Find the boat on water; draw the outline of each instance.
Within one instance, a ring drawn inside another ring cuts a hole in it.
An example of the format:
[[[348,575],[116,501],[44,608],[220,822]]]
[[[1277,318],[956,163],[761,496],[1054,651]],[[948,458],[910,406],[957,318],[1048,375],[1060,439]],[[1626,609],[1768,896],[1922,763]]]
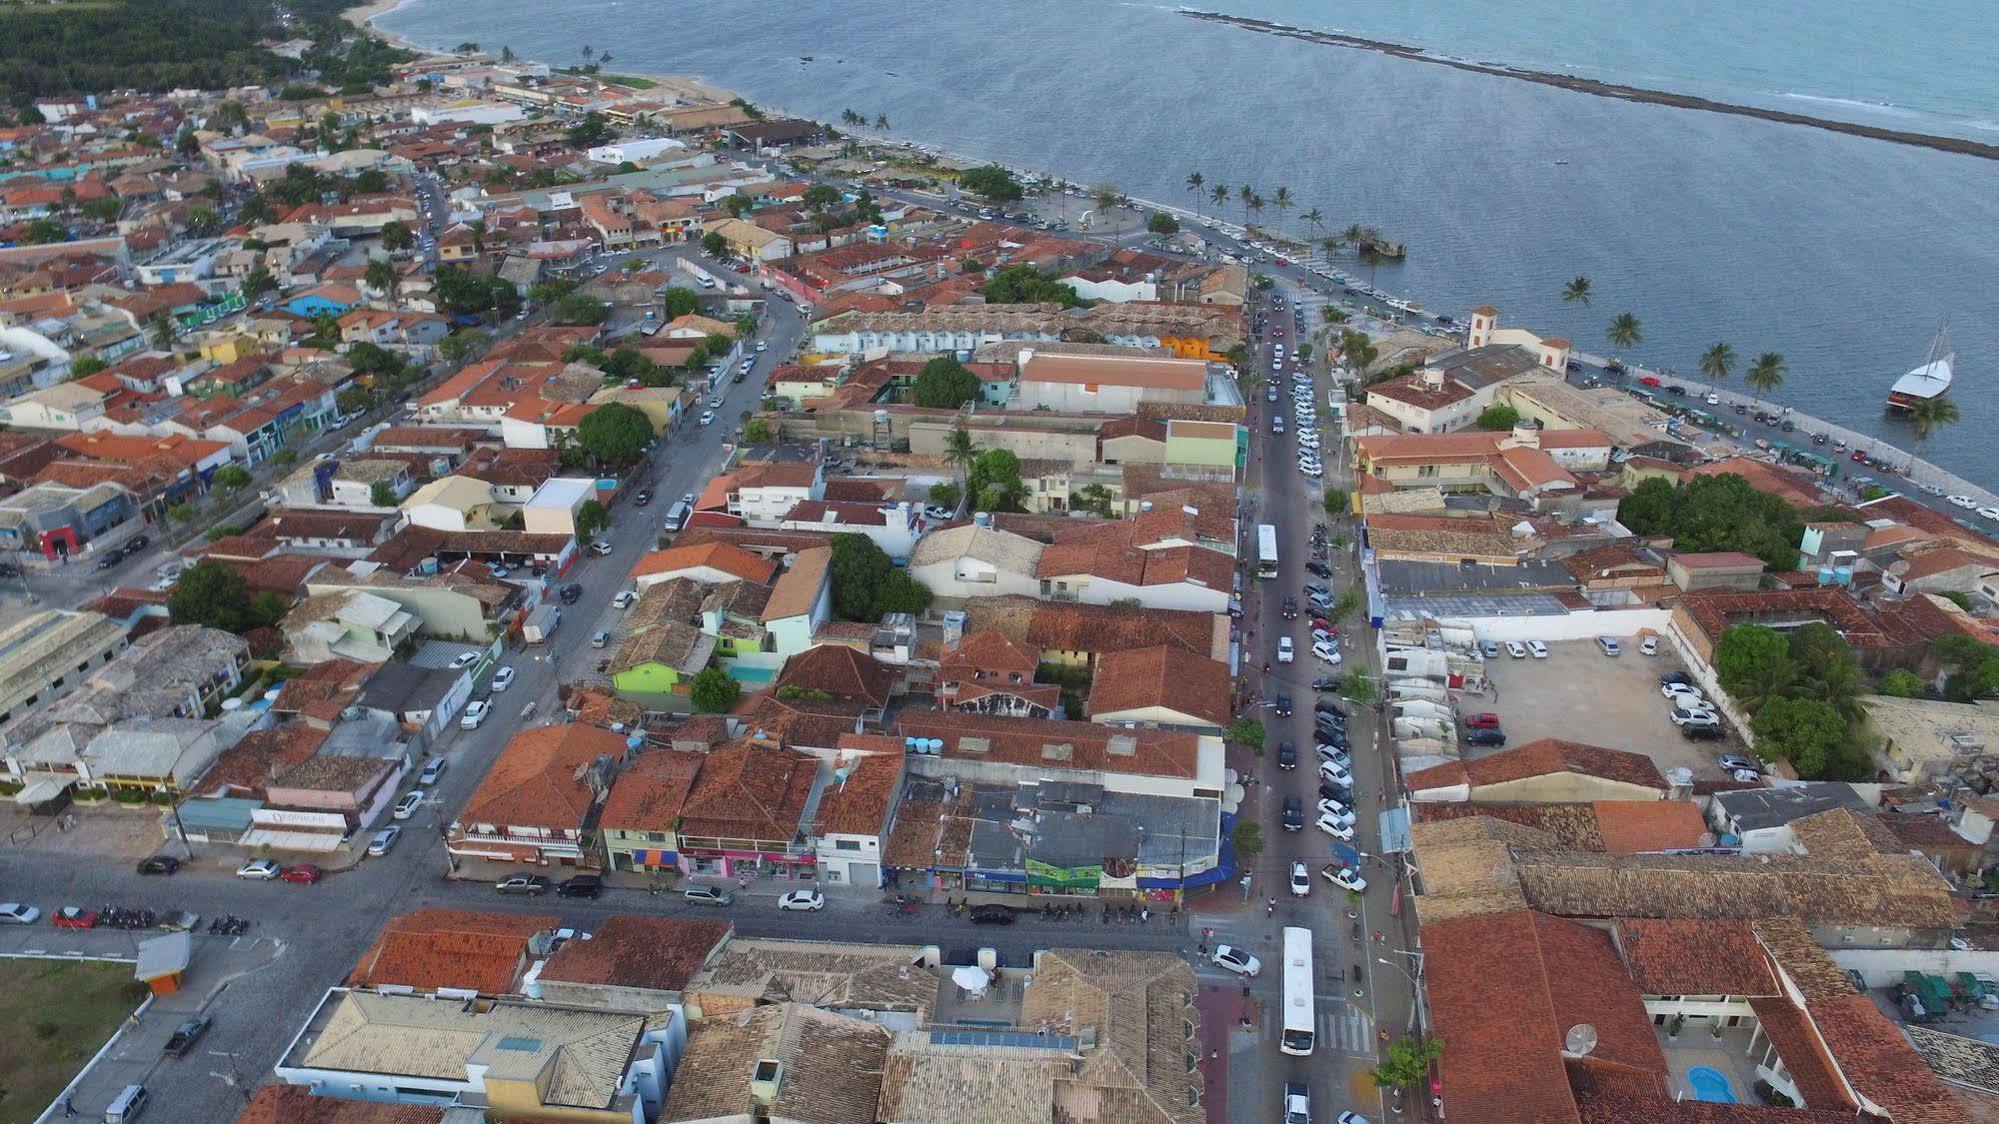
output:
[[[1943,397],[1950,389],[1953,379],[1954,352],[1950,350],[1946,320],[1932,339],[1923,363],[1897,379],[1887,397],[1887,406],[1892,409],[1909,410],[1926,401]]]
[[[1422,311],[1416,303],[1405,298],[1390,298],[1384,302],[1386,307],[1406,315],[1419,315]]]

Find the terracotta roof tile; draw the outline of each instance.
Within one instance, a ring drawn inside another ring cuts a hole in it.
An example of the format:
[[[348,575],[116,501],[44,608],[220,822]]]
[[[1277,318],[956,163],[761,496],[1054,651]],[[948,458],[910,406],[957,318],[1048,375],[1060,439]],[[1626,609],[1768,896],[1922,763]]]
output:
[[[390,919],[345,981],[351,987],[407,986],[423,992],[446,988],[474,990],[484,995],[510,994],[529,957],[528,939],[536,932],[553,929],[562,923],[557,916],[437,909],[423,909]]]
[[[894,726],[895,734],[941,740],[943,755],[966,761],[1002,761],[1010,764],[1191,779],[1199,775],[1200,737],[1194,734],[1150,729],[1126,729],[1085,722],[1002,718],[955,711],[904,711]]]
[[[544,964],[539,978],[554,982],[630,987],[661,991],[680,991],[734,929],[729,922],[679,919],[618,914],[607,918],[594,927],[590,940],[569,940]]]
[[[815,829],[820,834],[881,835],[886,828],[903,773],[904,759],[900,740],[867,735],[851,735],[840,740],[843,748],[861,745],[875,746],[885,751],[864,753],[854,758],[843,781],[828,787],[819,799]]]
[[[458,816],[457,822],[576,830],[585,823],[595,800],[590,786],[579,773],[603,755],[618,761],[625,751],[624,739],[605,730],[574,724],[530,728],[517,734],[500,752]]]
[[[719,747],[708,755],[685,802],[680,831],[681,836],[780,841],[792,840],[802,826],[803,814],[817,774],[817,760],[799,751],[739,741]]]
[[[316,1095],[306,1086],[269,1084],[258,1088],[236,1120],[236,1124],[439,1124],[445,1111],[444,1107],[357,1101]]]
[[[865,703],[877,708],[886,706],[899,675],[894,669],[867,654],[842,645],[819,645],[793,656],[787,660],[776,682],[779,692],[792,687],[810,696],[814,692],[823,692],[834,697]]]
[[[1896,1124],[1955,1124],[1969,1119],[1946,1087],[1924,1063],[1909,1042],[1879,1010],[1870,997],[1848,991],[1845,995],[1808,1003],[1806,1010],[1846,1079],[1861,1095],[1887,1109]]]
[[[653,749],[639,755],[623,768],[613,784],[598,820],[604,828],[631,831],[672,831],[678,820],[687,795],[704,759],[701,754],[663,749]]]
[[[1749,923],[1690,919],[1622,919],[1616,921],[1616,935],[1630,976],[1641,991],[1656,995],[1713,995],[1768,996],[1780,994],[1778,983],[1769,965],[1768,958]]]
[[[1697,847],[1709,830],[1698,805],[1685,801],[1661,800],[1657,801],[1596,801],[1592,805],[1604,850],[1617,853],[1638,853]]]
[[[1232,682],[1225,664],[1171,645],[1105,654],[1098,660],[1087,705],[1091,718],[1101,720],[1102,715],[1156,708],[1172,711],[1217,727],[1228,726],[1231,716]]]

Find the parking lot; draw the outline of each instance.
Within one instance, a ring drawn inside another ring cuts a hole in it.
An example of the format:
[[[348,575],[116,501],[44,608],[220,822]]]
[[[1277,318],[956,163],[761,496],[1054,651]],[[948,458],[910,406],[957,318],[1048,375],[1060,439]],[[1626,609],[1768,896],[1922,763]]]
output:
[[[1658,675],[1682,668],[1665,650],[1654,658],[1640,654],[1636,639],[1620,639],[1624,654],[1614,658],[1603,655],[1593,641],[1551,642],[1547,659],[1501,657],[1488,661],[1487,672],[1497,698],[1468,696],[1461,707],[1467,713],[1488,709],[1499,714],[1510,748],[1549,737],[1648,754],[1663,773],[1684,765],[1698,778],[1720,779],[1723,775],[1715,760],[1720,754],[1744,751],[1740,739],[1733,734],[1721,741],[1687,741],[1668,718],[1669,705],[1659,692]],[[1491,747],[1466,747],[1465,757],[1474,759],[1496,751]]]

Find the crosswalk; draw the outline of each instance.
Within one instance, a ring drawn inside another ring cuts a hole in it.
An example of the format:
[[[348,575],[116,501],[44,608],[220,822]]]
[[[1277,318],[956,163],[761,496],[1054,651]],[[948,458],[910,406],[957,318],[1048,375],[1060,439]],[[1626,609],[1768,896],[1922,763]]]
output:
[[[1376,1056],[1375,1025],[1373,1019],[1365,1012],[1342,1000],[1321,996],[1315,1020],[1318,1050],[1370,1058]],[[1257,1035],[1273,1047],[1282,1032],[1280,1020],[1266,1019],[1259,1023]]]

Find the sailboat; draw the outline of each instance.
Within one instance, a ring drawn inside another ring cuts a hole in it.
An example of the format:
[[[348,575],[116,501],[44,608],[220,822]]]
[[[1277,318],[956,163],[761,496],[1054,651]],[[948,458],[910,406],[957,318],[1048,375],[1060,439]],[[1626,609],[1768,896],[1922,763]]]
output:
[[[1943,397],[1948,391],[1953,379],[1954,353],[1950,349],[1947,318],[1940,326],[1930,344],[1923,363],[1902,376],[1895,382],[1887,398],[1888,408],[1908,410],[1927,400]]]

